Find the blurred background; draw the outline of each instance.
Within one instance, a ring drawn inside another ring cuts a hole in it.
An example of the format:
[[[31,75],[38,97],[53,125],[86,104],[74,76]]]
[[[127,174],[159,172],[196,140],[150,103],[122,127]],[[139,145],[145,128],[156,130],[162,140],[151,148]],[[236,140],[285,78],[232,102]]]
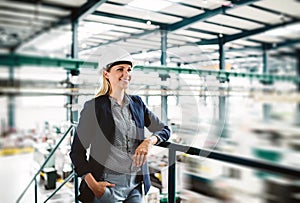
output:
[[[232,156],[232,160],[222,161],[209,158],[209,153],[197,156],[182,152],[176,152],[176,202],[200,203],[205,202],[293,203],[300,202],[300,57],[300,2],[295,0],[136,0],[71,0],[63,2],[56,0],[0,0],[0,124],[1,202],[16,202],[19,198],[20,202],[44,202],[48,197],[50,202],[76,202],[74,191],[76,186],[69,157],[70,144],[72,140],[72,124],[78,121],[84,102],[94,97],[100,83],[100,72],[98,68],[99,50],[112,45],[125,49],[134,59],[133,77],[128,93],[140,95],[150,109],[171,127],[172,133],[170,142],[185,146],[197,148]],[[144,202],[168,202],[168,149],[155,146],[149,158],[152,187]],[[275,172],[279,167],[294,172],[294,176]],[[257,165],[262,162],[270,165],[269,170],[257,169]],[[246,162],[234,164],[240,157]],[[59,186],[63,186],[55,195],[51,195]],[[246,166],[248,161],[255,161],[252,166]],[[29,183],[27,193],[21,195]]]

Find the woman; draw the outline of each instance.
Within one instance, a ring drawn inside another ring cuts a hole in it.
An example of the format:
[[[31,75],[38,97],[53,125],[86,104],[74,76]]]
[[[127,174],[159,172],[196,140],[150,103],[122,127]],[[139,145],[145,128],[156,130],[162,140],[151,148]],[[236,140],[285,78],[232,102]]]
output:
[[[108,203],[120,202],[133,203],[138,203],[142,202],[142,189],[146,194],[150,187],[150,182],[149,171],[147,165],[147,156],[152,145],[157,145],[167,140],[170,136],[170,129],[158,119],[145,105],[139,96],[133,96],[126,94],[126,90],[129,86],[131,80],[132,60],[128,60],[126,56],[122,56],[112,60],[103,67],[102,76],[102,86],[96,98],[86,102],[82,111],[79,122],[71,149],[70,155],[76,171],[77,175],[82,177],[80,188],[80,194],[78,198],[81,202]],[[151,137],[145,138],[144,131],[144,127],[147,127],[149,131],[153,133]],[[86,154],[88,149],[89,155]]]

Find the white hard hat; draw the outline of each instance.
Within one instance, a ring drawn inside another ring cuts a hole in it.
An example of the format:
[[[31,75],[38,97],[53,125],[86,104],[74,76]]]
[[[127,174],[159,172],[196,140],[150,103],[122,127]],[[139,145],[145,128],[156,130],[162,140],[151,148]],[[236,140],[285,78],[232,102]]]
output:
[[[124,49],[118,46],[111,46],[103,48],[102,47],[99,51],[99,55],[100,55],[98,62],[98,67],[101,69],[109,70],[112,67],[119,64],[128,64],[132,66],[133,66],[133,60],[130,54]]]

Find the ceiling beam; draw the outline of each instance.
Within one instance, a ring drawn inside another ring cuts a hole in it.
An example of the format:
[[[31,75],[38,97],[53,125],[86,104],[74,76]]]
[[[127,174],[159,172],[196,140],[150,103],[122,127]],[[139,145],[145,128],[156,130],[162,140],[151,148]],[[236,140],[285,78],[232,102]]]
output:
[[[225,43],[239,39],[262,33],[266,31],[284,26],[290,25],[299,21],[295,20],[292,20],[292,21],[280,23],[281,24],[271,25],[260,28],[254,30],[244,31],[240,33],[232,35],[225,35],[223,34]],[[198,45],[216,44],[218,44],[218,40],[217,38],[215,39],[203,40],[195,43]]]
[[[34,13],[29,13],[29,11],[23,8],[14,7],[14,8],[4,5],[1,5],[0,8],[0,10],[8,11],[16,13],[31,15],[35,16],[38,14],[33,12],[38,12],[36,11],[32,12]],[[61,17],[59,15],[48,12],[41,12],[43,13],[38,13],[39,16],[43,16],[55,18]],[[13,18],[15,18],[15,16],[10,17]]]
[[[167,29],[170,31],[174,31],[199,21],[203,21],[209,18],[219,14],[225,14],[227,10],[229,10],[235,8],[238,6],[247,5],[255,2],[259,0],[246,0],[242,1],[233,1],[234,3],[233,5],[225,6],[224,6],[211,10],[204,9],[205,12],[201,14],[189,18],[185,18],[185,19],[181,21],[168,26]]]
[[[122,38],[115,40],[111,40],[105,43],[99,43],[99,45],[94,45],[96,46],[91,46],[85,49],[81,49],[80,51],[84,51],[94,48],[99,47],[100,44],[102,46],[108,45],[113,43],[122,42],[122,41],[126,42],[126,40],[131,39],[142,37],[142,36],[153,33],[159,31],[156,29],[153,30],[148,30],[142,33],[132,34],[130,36]]]
[[[266,8],[261,6],[255,5],[251,5],[251,7],[261,10],[268,12],[273,14],[282,16],[282,18],[287,17],[293,19],[298,19],[296,18],[300,19],[298,17],[290,15],[291,14],[284,13],[279,11],[273,10],[270,8]]]
[[[144,23],[146,24],[148,20],[147,19],[139,18],[130,17],[121,15],[108,13],[106,12],[94,11],[92,14],[94,15],[107,17],[112,18],[120,19],[123,20],[127,20],[135,22]],[[154,21],[151,21],[151,24],[161,26],[165,26],[166,24]]]
[[[88,0],[88,2],[87,2],[80,7],[78,8],[72,9],[72,10],[71,14],[65,17],[61,18],[58,22],[54,23],[53,23],[45,28],[39,30],[31,35],[15,46],[11,48],[11,50],[16,51],[19,47],[20,49],[21,45],[44,33],[50,30],[51,29],[61,25],[64,25],[72,22],[76,20],[79,20],[83,18],[87,15],[94,12],[99,6],[107,1],[108,0]]]
[[[63,68],[67,70],[77,70],[81,67],[87,68],[85,67],[87,67],[96,69],[98,65],[97,63],[91,62],[87,62],[80,60],[77,59],[59,58],[44,57],[38,56],[21,55],[15,54],[0,54],[0,67],[11,66],[17,67],[26,65],[29,66],[31,65],[43,67],[54,67]]]
[[[57,9],[61,9],[70,10],[74,9],[76,7],[72,6],[62,5],[54,3],[50,3],[39,0],[8,0],[13,3],[15,2],[16,3],[25,3],[39,5],[45,6]]]
[[[92,13],[101,5],[107,1],[108,0],[88,0],[84,5],[79,8],[74,10],[72,14],[72,21],[77,20],[83,19],[83,18]]]
[[[292,40],[288,40],[283,42],[277,43],[267,43],[267,47],[266,47],[268,50],[273,49],[275,49],[288,46],[292,46],[298,44],[300,44],[300,39],[294,39]]]

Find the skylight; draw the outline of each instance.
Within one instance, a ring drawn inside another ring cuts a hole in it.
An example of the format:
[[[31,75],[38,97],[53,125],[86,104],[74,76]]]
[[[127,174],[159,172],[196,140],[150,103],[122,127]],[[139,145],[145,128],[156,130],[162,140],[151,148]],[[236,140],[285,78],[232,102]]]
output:
[[[152,1],[146,0],[134,0],[128,4],[130,6],[142,9],[144,9],[152,11],[159,11],[171,5],[172,5],[172,3],[167,1],[159,0],[150,0]]]

